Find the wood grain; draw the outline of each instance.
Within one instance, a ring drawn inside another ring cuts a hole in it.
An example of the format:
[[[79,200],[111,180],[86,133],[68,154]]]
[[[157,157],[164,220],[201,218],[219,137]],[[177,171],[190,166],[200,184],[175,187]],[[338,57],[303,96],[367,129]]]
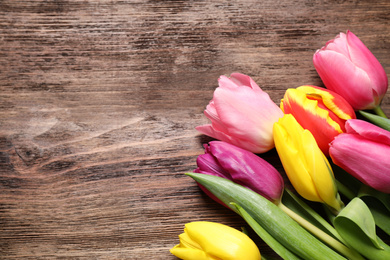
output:
[[[202,144],[212,139],[198,134],[194,127],[207,122],[202,113],[216,87],[218,76],[238,72],[249,74],[278,104],[287,88],[307,84],[323,86],[312,64],[312,54],[328,40],[349,29],[361,38],[390,74],[390,4],[387,0],[369,1],[342,0],[328,1],[283,0],[247,1],[194,1],[175,0],[167,1],[59,0],[36,1],[2,0],[0,7],[0,259],[176,259],[168,252],[176,243],[185,223],[198,220],[216,221],[239,228],[245,224],[239,217],[215,203],[202,194],[194,182],[182,173],[194,170],[196,155],[203,153]],[[283,173],[275,151],[262,155]],[[388,92],[382,104],[385,113],[390,116],[390,96]],[[271,252],[266,245],[257,240],[262,252]]]

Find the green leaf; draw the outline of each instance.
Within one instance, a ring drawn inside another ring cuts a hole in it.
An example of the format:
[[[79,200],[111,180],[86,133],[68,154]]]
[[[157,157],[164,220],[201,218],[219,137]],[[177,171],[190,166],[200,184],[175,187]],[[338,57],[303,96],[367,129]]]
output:
[[[370,209],[375,221],[376,225],[389,235],[390,235],[390,194],[385,194],[365,185],[364,184],[359,192],[358,197],[362,199]]]
[[[390,211],[385,208],[384,205],[374,198],[362,198],[367,205],[368,205],[373,216],[376,224],[379,228],[389,235],[390,235]]]
[[[386,194],[378,191],[362,183],[355,178],[344,170],[337,166],[331,163],[336,179],[336,181],[339,192],[351,200],[355,197],[361,198],[369,208],[374,218],[376,225],[386,233],[390,236],[390,194]]]
[[[286,248],[275,239],[263,228],[240,206],[236,203],[229,203],[234,206],[235,206],[239,214],[251,227],[267,245],[271,247],[276,253],[284,259],[299,260],[301,259]],[[262,259],[264,258],[263,256]]]
[[[372,123],[388,131],[390,131],[390,120],[387,118],[386,118],[373,114],[363,111],[359,110],[358,112],[367,120]]]
[[[359,198],[354,198],[337,216],[334,221],[335,228],[348,244],[363,255],[369,259],[376,260],[386,260],[390,259],[390,251],[388,251],[388,246],[384,251],[383,242],[377,239],[375,228],[375,221],[367,205]]]
[[[209,175],[193,173],[186,173],[191,177],[211,192],[225,204],[237,213],[238,211],[231,203],[235,203],[239,205],[264,229],[275,239],[289,250],[303,259],[320,260],[325,256],[329,259],[346,259],[325,245],[294,221],[290,217],[274,204],[253,191],[224,178]]]

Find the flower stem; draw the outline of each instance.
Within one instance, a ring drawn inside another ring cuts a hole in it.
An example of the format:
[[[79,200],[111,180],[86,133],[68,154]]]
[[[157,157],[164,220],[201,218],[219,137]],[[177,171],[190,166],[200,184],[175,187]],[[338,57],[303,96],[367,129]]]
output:
[[[373,109],[373,112],[377,115],[382,117],[387,118],[386,114],[384,113],[379,104],[378,106]]]
[[[346,244],[342,237],[339,234],[332,225],[331,225],[321,216],[308,205],[288,189],[285,189],[283,197],[282,203],[291,210],[303,217],[311,223],[335,238],[344,244]],[[307,214],[313,219],[312,221],[306,217],[303,216]],[[330,208],[323,204],[328,210]],[[299,207],[293,205],[299,205]]]
[[[364,258],[358,253],[354,250],[350,248],[347,247],[340,242],[335,239],[306,220],[288,208],[283,204],[279,202],[278,207],[303,227],[315,236],[328,245],[346,257],[351,260],[364,260]]]
[[[336,183],[338,191],[340,191],[344,196],[350,200],[352,200],[356,195],[347,187],[342,183],[340,181],[336,180]]]

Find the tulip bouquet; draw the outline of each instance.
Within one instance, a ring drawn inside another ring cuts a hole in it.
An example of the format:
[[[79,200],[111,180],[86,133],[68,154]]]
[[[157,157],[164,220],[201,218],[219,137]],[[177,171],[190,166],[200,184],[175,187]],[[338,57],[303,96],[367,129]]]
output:
[[[388,87],[388,80],[384,69],[373,55],[355,35],[349,31],[341,34],[315,53],[313,59],[314,65],[326,88],[309,85],[287,90],[279,106],[247,75],[237,73],[220,77],[219,85],[204,113],[212,123],[195,128],[200,132],[216,139],[204,145],[205,153],[197,157],[197,169],[187,175],[194,179],[202,190],[217,202],[239,214],[259,236],[267,244],[283,259],[364,259],[383,260],[390,259],[390,246],[383,241],[390,239],[390,123],[380,106]],[[242,232],[217,223],[188,223],[185,231],[180,237],[180,244],[171,249],[171,253],[183,259],[261,259],[260,254],[252,240]],[[275,148],[293,190],[286,187],[283,177],[272,165],[262,158],[261,154]],[[319,213],[311,207],[313,203],[323,206]],[[382,237],[377,234],[378,229]]]

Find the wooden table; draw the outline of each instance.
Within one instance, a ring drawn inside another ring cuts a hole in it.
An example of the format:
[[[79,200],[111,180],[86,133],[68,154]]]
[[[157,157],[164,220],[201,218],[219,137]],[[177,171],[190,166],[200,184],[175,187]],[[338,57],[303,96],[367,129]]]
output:
[[[312,64],[312,57],[315,51],[340,32],[351,30],[366,44],[390,74],[390,2],[386,0],[370,1],[290,1],[286,0],[244,1],[179,1],[54,0],[38,1],[2,0],[0,5],[0,258],[6,259],[177,259],[168,252],[176,243],[185,223],[200,220],[216,221],[237,228],[247,225],[238,216],[206,197],[192,180],[183,174],[196,168],[196,156],[203,153],[202,144],[212,139],[199,134],[194,128],[209,121],[201,114],[211,98],[219,76],[237,72],[249,74],[278,104],[286,89],[305,84],[323,85]],[[274,150],[263,156],[283,172]],[[381,103],[385,113],[390,117],[390,92]],[[268,247],[259,242],[261,252],[269,252]]]

